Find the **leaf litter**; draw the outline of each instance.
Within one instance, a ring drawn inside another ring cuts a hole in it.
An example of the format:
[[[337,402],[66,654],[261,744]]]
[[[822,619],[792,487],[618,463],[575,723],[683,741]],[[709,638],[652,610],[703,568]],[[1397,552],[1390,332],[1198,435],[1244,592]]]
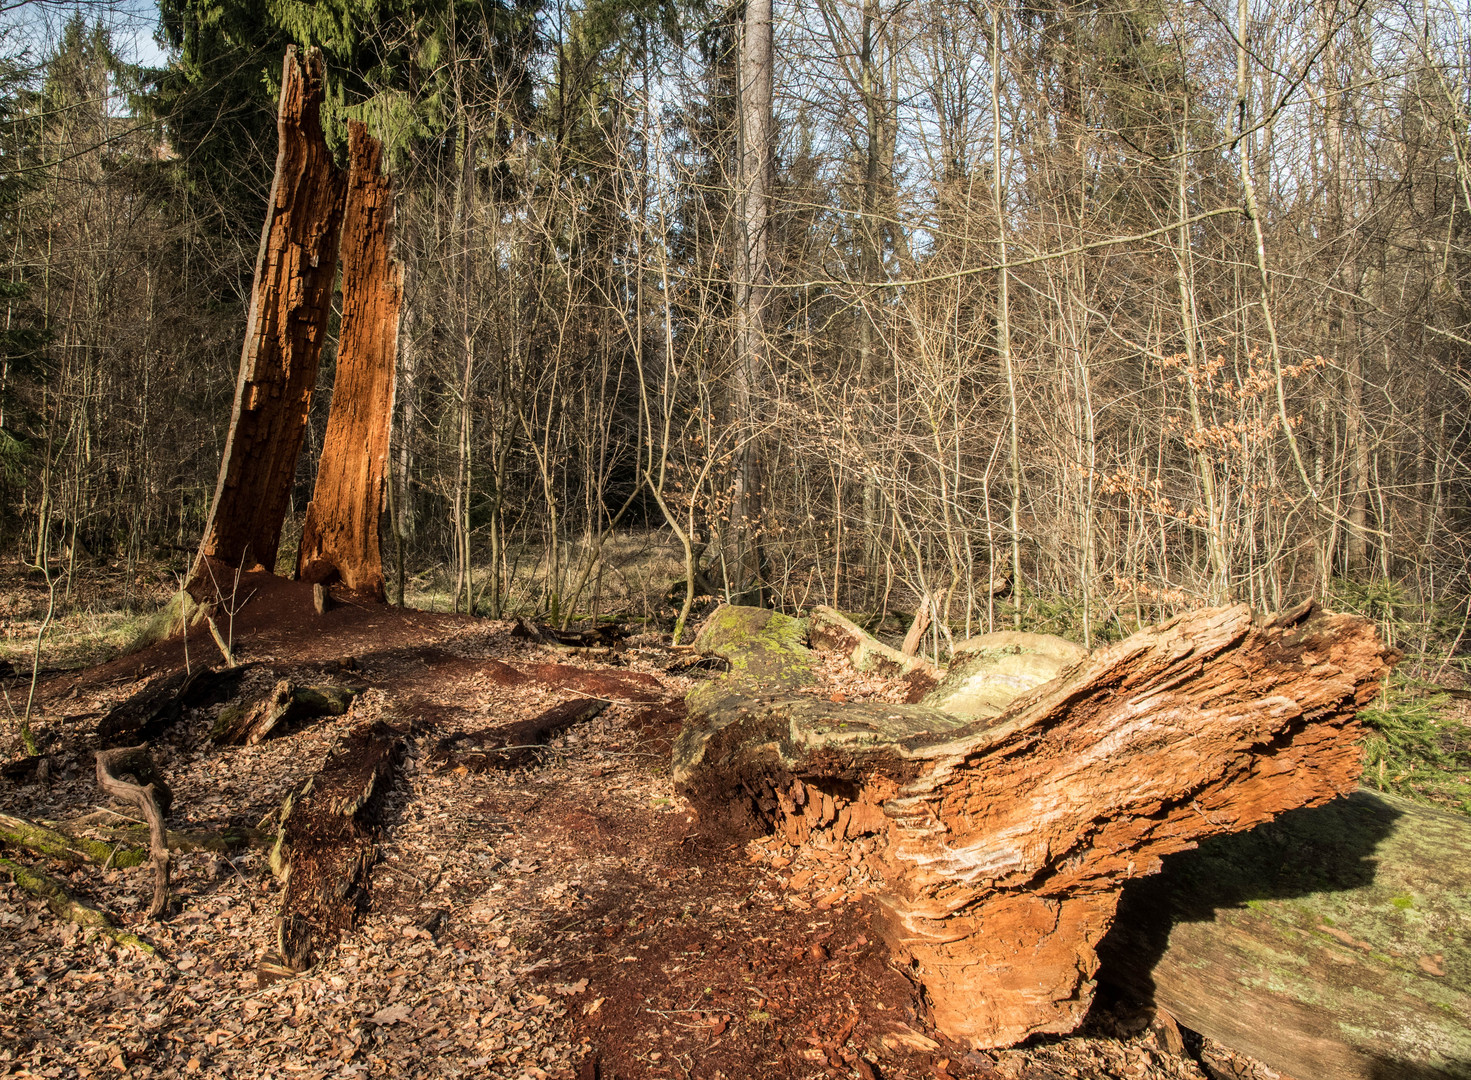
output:
[[[1187,1080],[1228,1075],[1273,1080],[1270,1070],[1207,1044],[1186,1052],[1136,1007],[1100,1005],[1082,1035],[1044,1040],[1017,1050],[979,1053],[949,1043],[927,1023],[923,995],[883,948],[861,856],[818,838],[797,848],[774,836],[741,847],[704,834],[669,779],[669,751],[683,714],[682,695],[707,673],[668,674],[672,654],[653,636],[630,638],[623,651],[587,663],[511,635],[513,624],[379,609],[341,615],[325,629],[308,615],[309,601],[267,593],[237,628],[240,654],[257,665],[243,679],[237,701],[254,702],[285,677],[309,684],[346,678],[365,688],[348,711],[251,747],[215,747],[208,735],[223,705],[194,711],[150,747],[176,794],[170,828],[184,833],[272,825],[272,815],[356,724],[379,719],[405,736],[400,777],[382,802],[367,910],[305,973],[264,984],[256,968],[273,943],[280,890],[263,846],[233,852],[175,851],[174,904],[164,922],[142,922],[150,867],[43,866],[21,851],[10,855],[51,873],[156,948],[153,958],[62,922],[0,874],[0,1077],[409,1077],[612,1078],[1003,1078],[1106,1077]],[[44,683],[36,729],[51,759],[49,779],[16,786],[0,779],[7,811],[33,818],[87,824],[97,836],[116,836],[90,776],[95,717],[183,659],[177,640],[123,660]],[[521,721],[584,694],[612,700],[608,710],[552,740],[526,769],[472,772],[434,758],[437,744]],[[883,701],[894,689],[828,657],[818,692]]]

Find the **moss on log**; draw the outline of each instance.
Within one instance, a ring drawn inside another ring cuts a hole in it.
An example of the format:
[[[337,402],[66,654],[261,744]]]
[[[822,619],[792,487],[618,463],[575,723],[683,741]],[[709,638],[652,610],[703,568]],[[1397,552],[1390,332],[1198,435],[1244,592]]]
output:
[[[37,854],[68,863],[86,862],[123,868],[141,865],[148,857],[148,852],[137,848],[124,847],[85,837],[71,835],[51,826],[34,822],[12,815],[0,813],[0,843],[25,849]]]
[[[276,684],[271,693],[250,707],[241,706],[222,710],[211,733],[215,742],[222,745],[254,745],[266,739],[283,734],[307,721],[326,716],[340,716],[347,713],[358,692],[350,687],[336,685],[298,686],[287,679]]]
[[[1249,833],[1211,838],[1196,851],[1169,856],[1162,875],[1130,883],[1124,890],[1115,926],[1100,946],[1101,978],[1165,1009],[1189,1027],[1301,1080],[1471,1079],[1471,819],[1362,789],[1321,807],[1294,811]]]
[[[56,917],[77,924],[90,933],[100,934],[121,945],[135,949],[149,956],[156,955],[153,947],[135,935],[118,927],[110,914],[76,899],[61,883],[43,872],[22,865],[12,860],[0,857],[0,867],[9,872],[17,887],[44,901]]]
[[[814,683],[811,651],[806,644],[807,622],[766,609],[726,604],[716,609],[698,631],[694,644],[697,652],[722,656],[732,664],[727,677],[749,685],[791,690]]]

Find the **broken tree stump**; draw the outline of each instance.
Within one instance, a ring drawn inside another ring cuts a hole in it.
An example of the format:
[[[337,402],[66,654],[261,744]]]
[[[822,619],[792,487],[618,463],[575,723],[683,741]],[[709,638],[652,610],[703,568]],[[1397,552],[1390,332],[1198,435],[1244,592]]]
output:
[[[149,825],[150,843],[150,857],[154,867],[154,892],[146,917],[157,918],[167,909],[169,895],[170,854],[164,821],[172,802],[172,793],[147,752],[146,746],[101,750],[96,753],[96,776],[98,784],[106,793],[138,809]]]
[[[233,407],[220,471],[201,548],[190,577],[190,586],[205,586],[211,559],[233,569],[273,571],[327,329],[335,280],[345,184],[322,134],[320,107],[325,95],[324,64],[319,50],[309,47],[301,57],[292,45],[285,55],[277,123],[278,147],[275,173],[260,245]]]
[[[1192,1029],[1300,1080],[1379,1080],[1390,1077],[1471,1079],[1471,818],[1362,789],[1323,806],[1291,812],[1247,833],[1210,838],[1195,851],[1168,856],[1163,873],[1125,886],[1115,925],[1101,944],[1099,978],[1165,1010]]]
[[[308,506],[299,549],[297,575],[302,580],[320,583],[337,576],[348,589],[383,601],[386,592],[381,563],[379,528],[393,408],[396,351],[402,291],[400,270],[392,255],[394,206],[392,187],[381,171],[382,148],[360,121],[349,121],[349,168],[342,240],[342,318],[334,387],[313,496]]]
[[[999,717],[970,721],[925,705],[841,705],[785,690],[779,680],[743,679],[739,652],[730,653],[732,672],[690,694],[688,718],[674,749],[674,778],[705,820],[739,826],[741,805],[750,824],[801,816],[795,835],[842,824],[840,840],[864,834],[889,946],[927,988],[938,1028],[975,1047],[1006,1046],[1035,1033],[1072,1031],[1091,1004],[1099,941],[1110,926],[1123,882],[1159,870],[1161,858],[1212,834],[1244,830],[1296,807],[1320,804],[1354,787],[1362,765],[1354,718],[1396,659],[1365,619],[1323,612],[1310,604],[1258,621],[1244,605],[1185,614],[1095,653],[1012,702]],[[800,803],[792,795],[794,782],[807,794]]]
[[[350,927],[367,904],[368,871],[377,856],[374,819],[377,799],[392,783],[402,751],[402,739],[380,721],[360,726],[340,742],[318,772],[282,807],[280,831],[270,858],[272,869],[285,886],[277,923],[277,949],[262,960],[259,973],[261,983],[310,968],[319,949]]]
[[[358,691],[349,687],[337,685],[299,686],[289,680],[280,680],[268,695],[250,707],[233,707],[222,710],[211,735],[216,744],[249,746],[290,731],[315,718],[346,715]]]

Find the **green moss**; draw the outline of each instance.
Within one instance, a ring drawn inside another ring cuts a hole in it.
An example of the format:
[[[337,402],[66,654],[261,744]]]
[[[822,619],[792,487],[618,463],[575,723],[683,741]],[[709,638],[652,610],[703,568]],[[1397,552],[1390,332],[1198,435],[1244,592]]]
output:
[[[1406,896],[1397,896],[1392,898],[1391,902],[1395,908],[1406,910],[1413,908],[1414,904],[1412,897]]]

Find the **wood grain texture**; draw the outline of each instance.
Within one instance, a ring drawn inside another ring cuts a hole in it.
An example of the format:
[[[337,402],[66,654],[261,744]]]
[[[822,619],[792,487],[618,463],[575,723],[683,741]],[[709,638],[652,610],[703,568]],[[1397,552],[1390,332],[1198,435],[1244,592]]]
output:
[[[1189,613],[1094,653],[1052,681],[1016,699],[998,718],[965,723],[928,706],[841,705],[743,682],[735,657],[727,679],[690,694],[688,719],[675,748],[675,777],[706,819],[733,828],[786,827],[787,801],[771,796],[797,780],[833,799],[835,811],[878,804],[887,822],[866,860],[877,880],[888,945],[926,987],[938,1028],[978,1048],[1011,1045],[1033,1034],[1072,1031],[1091,1004],[1099,941],[1111,924],[1120,889],[1128,879],[1157,872],[1163,856],[1192,846],[1202,837],[1248,829],[1290,809],[1323,803],[1354,787],[1361,768],[1355,712],[1372,698],[1395,657],[1365,620],[1305,606],[1259,621],[1243,605]],[[804,809],[798,839],[815,827]]]
[[[381,170],[382,147],[358,121],[349,124],[350,165],[341,250],[343,310],[334,389],[314,493],[306,515],[298,556],[298,578],[315,582],[339,578],[348,589],[383,600],[385,587],[381,564],[379,528],[393,408],[396,350],[402,293],[401,273],[392,253],[394,209],[392,186]]]
[[[260,246],[231,421],[209,518],[190,584],[208,585],[212,560],[227,567],[273,571],[328,324],[335,278],[345,183],[323,139],[319,113],[325,90],[322,57],[312,48],[301,58],[292,46],[285,55],[278,118],[278,149],[275,177]]]

